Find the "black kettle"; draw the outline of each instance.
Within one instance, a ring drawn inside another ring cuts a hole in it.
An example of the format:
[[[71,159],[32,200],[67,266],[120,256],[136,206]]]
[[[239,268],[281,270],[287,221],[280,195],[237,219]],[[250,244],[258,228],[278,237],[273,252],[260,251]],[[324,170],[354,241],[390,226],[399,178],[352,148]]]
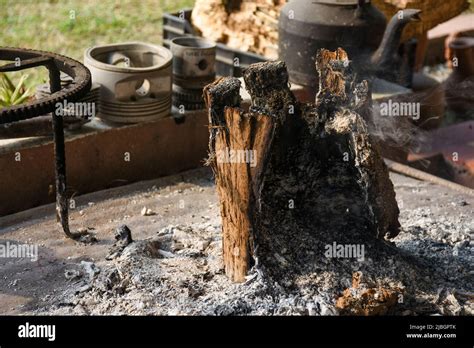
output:
[[[281,9],[279,24],[279,59],[286,62],[290,76],[290,81],[305,86],[317,88],[317,82],[315,64],[315,57],[318,50],[322,48],[335,50],[339,47],[344,48],[353,62],[354,68],[362,72],[381,77],[392,67],[400,63],[397,56],[402,32],[408,22],[420,20],[419,15],[421,11],[408,9],[401,11],[393,17],[388,26],[384,15],[367,0],[291,0]]]

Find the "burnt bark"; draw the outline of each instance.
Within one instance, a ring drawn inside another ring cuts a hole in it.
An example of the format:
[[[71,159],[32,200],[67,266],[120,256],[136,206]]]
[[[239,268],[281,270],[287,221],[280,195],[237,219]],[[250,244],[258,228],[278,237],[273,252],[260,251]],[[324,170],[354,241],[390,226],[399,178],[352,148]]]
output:
[[[370,112],[371,103],[368,82],[356,82],[346,53],[340,49],[334,53],[323,49],[318,53],[316,66],[320,76],[320,90],[314,104],[299,103],[289,89],[287,68],[283,62],[255,63],[244,72],[244,80],[252,101],[248,113],[239,108],[239,79],[224,78],[206,87],[204,92],[209,111],[210,133],[209,162],[214,171],[220,202],[223,227],[223,253],[226,274],[234,281],[242,282],[254,261],[271,276],[277,279],[287,279],[293,274],[301,274],[318,264],[326,244],[334,243],[363,243],[369,240],[390,238],[399,234],[398,209],[393,188],[385,165],[361,115]]]

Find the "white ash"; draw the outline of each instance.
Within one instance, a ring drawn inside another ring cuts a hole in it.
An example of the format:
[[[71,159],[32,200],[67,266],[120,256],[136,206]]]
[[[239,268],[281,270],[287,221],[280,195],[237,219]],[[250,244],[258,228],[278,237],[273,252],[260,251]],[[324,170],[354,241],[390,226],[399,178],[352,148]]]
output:
[[[187,226],[179,225],[169,226],[161,230],[151,239],[134,242],[125,248],[121,256],[102,264],[99,272],[97,265],[83,262],[83,268],[88,276],[75,284],[46,310],[50,314],[105,315],[325,315],[337,315],[334,303],[343,287],[350,287],[350,272],[363,267],[351,267],[350,262],[333,262],[324,259],[327,270],[300,278],[299,288],[290,288],[267,279],[258,267],[254,267],[243,284],[231,283],[225,275],[222,265],[220,226],[218,218],[214,218],[206,222]],[[405,225],[404,231],[394,241],[400,252],[420,256],[435,268],[434,276],[420,275],[418,270],[408,268],[406,259],[387,255],[387,261],[383,268],[373,264],[373,260],[368,260],[364,271],[385,286],[401,286],[407,289],[406,303],[400,305],[397,314],[472,314],[473,304],[469,299],[473,289],[468,267],[473,262],[472,247],[465,243],[470,236],[447,223],[430,221],[429,216],[419,211],[413,211],[404,219],[409,222],[415,215],[423,217]],[[412,283],[399,281],[398,272],[403,272],[406,279],[412,279]],[[473,225],[463,221],[464,230],[468,231]],[[447,234],[447,245],[438,243]],[[458,255],[453,254],[454,248],[458,248]]]
[[[402,202],[400,220],[403,231],[385,248],[374,253],[369,249],[364,262],[357,262],[352,259],[328,259],[316,252],[314,259],[317,263],[310,272],[297,276],[292,283],[278,283],[268,278],[257,262],[243,284],[231,283],[224,273],[222,261],[221,232],[220,218],[216,209],[211,210],[193,223],[170,225],[157,231],[152,238],[133,242],[111,260],[96,260],[92,263],[70,263],[66,269],[77,270],[80,274],[67,282],[67,290],[54,292],[44,298],[47,304],[32,314],[71,315],[338,315],[334,302],[343,290],[351,286],[352,272],[359,271],[380,286],[404,289],[403,303],[399,303],[390,314],[405,315],[474,315],[473,235],[474,227],[473,215],[474,199],[467,197],[461,198],[439,189],[435,198],[429,184],[394,176],[397,194]],[[287,251],[283,245],[278,254],[285,259]],[[177,191],[171,191],[169,196],[180,195]],[[157,190],[152,188],[150,195]]]

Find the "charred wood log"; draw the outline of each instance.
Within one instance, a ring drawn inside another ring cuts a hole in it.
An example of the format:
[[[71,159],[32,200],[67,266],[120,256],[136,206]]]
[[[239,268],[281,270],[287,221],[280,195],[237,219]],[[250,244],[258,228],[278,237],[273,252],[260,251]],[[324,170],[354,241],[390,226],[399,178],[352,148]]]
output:
[[[235,282],[242,282],[255,261],[271,276],[280,279],[291,273],[302,273],[307,266],[314,264],[328,243],[363,243],[368,240],[390,238],[399,234],[398,208],[393,187],[385,165],[361,115],[370,112],[371,100],[367,81],[357,82],[346,53],[341,48],[335,52],[324,50],[318,52],[316,63],[320,78],[320,90],[314,104],[300,104],[289,89],[287,68],[283,62],[269,62],[252,65],[244,73],[245,84],[252,100],[248,113],[240,108],[239,79],[225,78],[205,87],[204,94],[209,110],[210,133],[209,162],[213,169],[220,201],[223,227],[223,254],[226,274]]]

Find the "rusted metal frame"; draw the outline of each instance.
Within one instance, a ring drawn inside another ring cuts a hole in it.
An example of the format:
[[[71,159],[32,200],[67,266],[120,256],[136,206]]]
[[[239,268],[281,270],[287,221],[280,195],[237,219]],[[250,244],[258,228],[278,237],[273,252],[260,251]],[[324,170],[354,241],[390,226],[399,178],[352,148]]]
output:
[[[77,100],[85,96],[90,89],[91,85],[91,75],[87,68],[80,63],[70,58],[56,54],[48,52],[34,50],[4,47],[0,47],[0,60],[8,60],[13,61],[19,58],[21,59],[20,65],[16,63],[4,65],[0,67],[0,72],[16,71],[38,66],[45,66],[45,64],[54,64],[59,71],[64,72],[74,79],[74,87],[63,91],[61,90],[45,98],[21,105],[17,105],[6,108],[0,109],[0,124],[6,124],[18,121],[29,119],[48,114],[53,111],[57,102],[61,102],[66,99],[73,101]]]
[[[67,196],[66,156],[65,153],[65,143],[63,123],[63,118],[53,111],[52,115],[53,137],[54,141],[55,161],[56,211],[57,220],[60,222],[66,236],[70,238],[75,239],[86,233],[72,233],[69,228],[68,209],[69,200]],[[0,72],[9,72],[22,70],[35,67],[43,66],[47,68],[49,73],[51,95],[61,91],[61,82],[60,75],[61,71],[58,66],[61,62],[56,62],[54,58],[49,56],[35,56],[22,61],[21,65],[13,64],[8,64],[0,67]],[[41,116],[41,114],[35,115],[31,109],[26,118],[31,118]],[[66,63],[62,62],[63,68],[67,68]],[[18,121],[24,118],[19,117]]]
[[[67,196],[66,158],[65,151],[65,144],[63,124],[63,118],[55,112],[51,112],[52,119],[55,159],[55,176],[56,198],[56,217],[60,222],[64,232],[68,238],[72,238],[76,237],[71,232],[69,227],[68,208],[69,200]],[[51,94],[55,93],[61,90],[60,72],[57,68],[55,64],[46,64],[49,72]]]

